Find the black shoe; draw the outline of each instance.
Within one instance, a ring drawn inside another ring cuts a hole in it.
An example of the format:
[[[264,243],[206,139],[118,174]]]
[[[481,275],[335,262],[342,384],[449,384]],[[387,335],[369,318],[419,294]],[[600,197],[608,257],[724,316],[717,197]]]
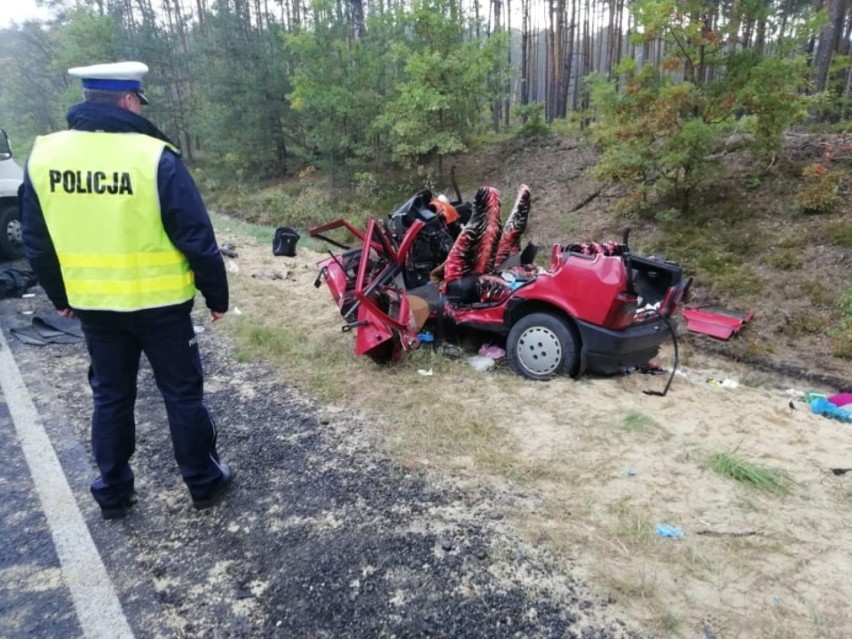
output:
[[[228,464],[220,464],[222,472],[222,477],[214,487],[207,498],[203,499],[193,499],[193,507],[198,510],[210,508],[218,504],[233,481],[235,473]]]
[[[135,491],[127,498],[125,503],[116,507],[101,508],[101,512],[103,520],[110,520],[121,519],[127,516],[130,512],[134,504],[138,503]]]

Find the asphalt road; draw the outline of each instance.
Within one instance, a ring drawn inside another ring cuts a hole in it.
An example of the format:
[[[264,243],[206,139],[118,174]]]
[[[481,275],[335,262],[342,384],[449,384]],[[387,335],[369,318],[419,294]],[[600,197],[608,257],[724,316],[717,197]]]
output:
[[[87,360],[83,343],[28,346],[13,338],[8,328],[29,324],[33,313],[52,311],[41,290],[35,288],[36,297],[0,300],[1,360],[0,444],[4,461],[0,466],[0,635],[4,637],[305,637],[602,638],[647,636],[610,617],[607,602],[594,599],[559,561],[518,538],[500,511],[501,502],[531,498],[520,491],[494,494],[404,468],[385,455],[364,418],[343,408],[319,406],[257,363],[237,363],[228,342],[198,312],[199,336],[207,378],[207,401],[219,429],[221,456],[239,472],[235,485],[222,505],[208,511],[194,512],[173,460],[164,410],[149,370],[142,368],[137,405],[137,449],[133,460],[139,501],[129,518],[103,522],[87,490],[95,472],[88,445],[90,395],[86,380]]]

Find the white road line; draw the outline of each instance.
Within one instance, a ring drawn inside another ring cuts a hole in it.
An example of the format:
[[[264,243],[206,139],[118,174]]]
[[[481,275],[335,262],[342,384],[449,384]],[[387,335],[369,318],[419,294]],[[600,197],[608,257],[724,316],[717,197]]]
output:
[[[61,466],[25,385],[2,331],[0,329],[0,387],[5,398],[39,497],[48,522],[62,567],[63,574],[72,596],[77,615],[85,637],[89,639],[130,639],[134,636],[100,556],[75,500]]]

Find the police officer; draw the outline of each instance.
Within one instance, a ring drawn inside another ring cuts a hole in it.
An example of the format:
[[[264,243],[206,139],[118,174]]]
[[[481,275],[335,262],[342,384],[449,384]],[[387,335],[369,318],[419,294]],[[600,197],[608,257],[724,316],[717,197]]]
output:
[[[82,80],[84,101],[70,108],[67,115],[69,130],[38,137],[30,156],[21,190],[24,248],[40,283],[61,316],[79,317],[90,357],[89,381],[93,392],[92,447],[100,473],[90,487],[105,520],[125,517],[135,501],[134,478],[129,462],[135,448],[134,406],[141,352],[145,353],[165,402],[175,457],[196,509],[205,509],[217,504],[234,478],[234,471],[218,458],[216,428],[203,402],[203,373],[190,313],[197,288],[202,293],[214,322],[222,318],[228,309],[228,287],[224,265],[203,200],[173,143],[140,113],[147,101],[140,81],[149,68],[140,62],[122,62],[69,69],[70,74]]]

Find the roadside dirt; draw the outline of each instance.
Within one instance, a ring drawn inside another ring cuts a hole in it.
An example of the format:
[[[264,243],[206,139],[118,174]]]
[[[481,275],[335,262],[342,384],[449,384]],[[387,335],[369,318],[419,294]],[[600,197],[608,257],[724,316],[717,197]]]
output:
[[[117,569],[111,574],[137,637],[237,638],[278,637],[332,638],[349,637],[577,637],[596,639],[645,637],[608,613],[608,602],[593,595],[545,549],[523,540],[506,517],[505,508],[528,499],[522,490],[489,490],[402,464],[385,454],[372,424],[351,405],[320,405],[280,379],[280,374],[259,363],[237,363],[232,340],[201,311],[195,313],[206,373],[207,398],[219,432],[220,452],[239,474],[223,506],[200,513],[193,510],[172,456],[164,409],[148,368],[142,367],[137,405],[137,449],[133,460],[139,502],[126,520],[103,522],[87,491],[95,472],[90,458],[81,473],[71,474],[72,487],[101,550]],[[43,293],[33,298],[0,301],[0,319],[35,403],[49,428],[65,423],[71,439],[53,439],[60,457],[87,444],[91,410],[85,345],[24,346],[8,335],[8,327],[28,324],[33,312],[51,311]],[[38,610],[21,609],[0,621],[0,634],[10,636],[38,621]],[[47,583],[37,580],[18,585],[35,593]],[[153,607],[140,605],[147,591],[153,594]],[[236,282],[236,303],[247,306]]]
[[[834,475],[831,469],[852,467],[852,427],[811,413],[802,398],[813,382],[715,356],[682,343],[682,367],[666,398],[644,395],[645,390],[663,390],[666,377],[642,375],[556,380],[543,384],[518,379],[501,360],[487,373],[477,373],[464,362],[422,352],[389,369],[353,357],[351,336],[340,332],[340,318],[326,291],[312,287],[320,254],[300,247],[296,258],[275,258],[267,246],[233,232],[225,224],[218,230],[221,241],[237,244],[239,257],[228,261],[239,315],[227,318],[233,327],[245,322],[292,333],[315,345],[316,367],[328,368],[343,403],[367,411],[378,444],[405,465],[486,489],[506,510],[507,517],[528,542],[557,556],[565,573],[578,575],[618,616],[663,637],[844,637],[852,634],[846,556],[852,553],[852,474]],[[723,452],[776,471],[789,480],[785,493],[765,492],[712,471],[712,459]],[[280,357],[268,356],[286,378],[306,384],[312,373],[286,349]],[[654,529],[664,522],[685,532],[684,539],[659,538]],[[661,354],[660,363],[669,370],[673,357],[670,350]]]

